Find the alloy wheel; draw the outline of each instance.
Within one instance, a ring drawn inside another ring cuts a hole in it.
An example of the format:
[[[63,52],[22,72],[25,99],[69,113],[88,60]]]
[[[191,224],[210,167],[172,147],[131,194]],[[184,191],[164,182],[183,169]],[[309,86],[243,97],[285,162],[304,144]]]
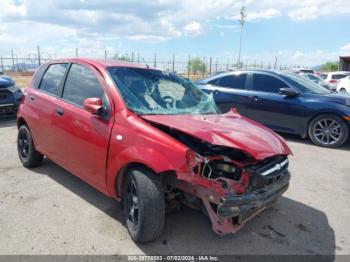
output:
[[[19,135],[18,140],[19,151],[21,155],[21,157],[25,159],[28,158],[29,154],[29,142],[27,133],[22,131]]]
[[[336,143],[342,138],[342,134],[343,132],[340,123],[333,119],[321,119],[315,123],[313,130],[314,137],[322,144],[327,145],[331,145]]]
[[[127,190],[127,222],[128,226],[134,229],[138,228],[139,222],[139,205],[137,189],[134,181],[131,181]]]

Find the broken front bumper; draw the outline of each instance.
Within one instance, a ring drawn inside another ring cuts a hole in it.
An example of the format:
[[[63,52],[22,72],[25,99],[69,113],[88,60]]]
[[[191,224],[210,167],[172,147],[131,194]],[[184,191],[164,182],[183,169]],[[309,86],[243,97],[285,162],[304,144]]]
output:
[[[251,193],[240,196],[232,195],[221,198],[217,210],[217,214],[222,217],[235,217],[239,216],[243,218],[249,216],[249,213],[254,212],[266,206],[272,202],[277,198],[283,194],[288,188],[290,178],[290,174],[287,172],[280,180],[276,181],[272,184],[264,187],[264,188]]]
[[[213,229],[215,232],[221,235],[229,233],[235,233],[248,221],[266,208],[277,199],[288,189],[290,177],[290,174],[287,170],[279,179],[273,182],[273,183],[262,188],[240,196],[234,195],[225,196],[220,198],[218,203],[213,205],[213,203],[209,202],[207,198],[201,197],[205,206],[212,223]]]

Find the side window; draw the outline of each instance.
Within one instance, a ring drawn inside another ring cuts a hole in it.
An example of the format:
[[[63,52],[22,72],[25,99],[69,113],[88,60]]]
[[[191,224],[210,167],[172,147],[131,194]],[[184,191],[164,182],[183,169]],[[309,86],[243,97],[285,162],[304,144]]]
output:
[[[91,70],[84,66],[76,64],[73,64],[70,69],[67,77],[63,93],[63,99],[71,102],[79,106],[83,106],[85,99],[90,98],[99,98],[104,99],[104,92],[98,80],[95,75]]]
[[[267,92],[274,93],[278,93],[280,88],[284,88],[288,86],[282,81],[275,77],[267,75],[261,74],[254,74],[253,77],[253,89],[257,91]]]
[[[58,96],[58,91],[59,87],[67,68],[68,68],[68,64],[51,64],[45,73],[43,77],[39,88],[42,90],[52,94],[56,96]]]
[[[212,82],[213,85],[224,87],[238,89],[245,89],[246,74],[241,74],[239,75],[231,75],[225,76],[216,80],[213,84]]]
[[[338,80],[339,79],[344,78],[348,75],[344,74],[334,74],[333,76],[332,74],[332,79],[334,79]]]

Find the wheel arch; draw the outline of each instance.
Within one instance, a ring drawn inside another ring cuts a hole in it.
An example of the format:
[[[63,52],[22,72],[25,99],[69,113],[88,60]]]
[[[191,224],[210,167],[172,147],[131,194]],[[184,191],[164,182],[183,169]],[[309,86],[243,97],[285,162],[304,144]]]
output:
[[[17,120],[17,128],[20,128],[20,126],[25,125],[29,128],[27,123],[23,117],[18,117]]]
[[[307,138],[309,136],[308,133],[311,122],[316,118],[322,115],[333,115],[338,117],[343,121],[346,123],[343,119],[342,117],[343,117],[341,113],[340,112],[330,111],[320,111],[311,116],[306,123],[306,126],[304,126],[304,129],[302,133],[302,138]]]
[[[145,169],[152,172],[153,173],[158,175],[161,183],[165,185],[170,185],[175,186],[175,182],[177,178],[176,173],[176,171],[172,170],[170,170],[158,173],[149,166],[143,163],[137,162],[132,162],[123,166],[115,176],[114,183],[114,196],[119,200],[123,199],[122,198],[122,194],[124,187],[125,183],[125,179],[130,170],[135,169]]]

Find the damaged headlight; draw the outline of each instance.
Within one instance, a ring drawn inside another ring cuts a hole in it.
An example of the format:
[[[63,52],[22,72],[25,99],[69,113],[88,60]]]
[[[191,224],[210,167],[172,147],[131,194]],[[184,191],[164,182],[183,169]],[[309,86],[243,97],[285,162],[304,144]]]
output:
[[[217,163],[215,167],[216,169],[217,170],[222,172],[231,173],[235,173],[236,171],[236,167],[230,163]]]

